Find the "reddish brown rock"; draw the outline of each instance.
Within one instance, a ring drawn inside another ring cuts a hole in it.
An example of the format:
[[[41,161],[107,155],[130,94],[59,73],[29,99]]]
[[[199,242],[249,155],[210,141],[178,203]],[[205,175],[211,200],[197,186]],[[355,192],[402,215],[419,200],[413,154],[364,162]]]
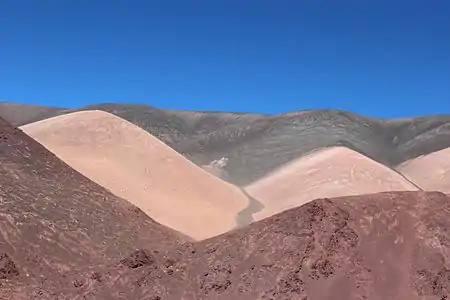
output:
[[[0,279],[9,279],[14,278],[14,277],[19,275],[19,272],[15,264],[10,258],[7,253],[2,252],[4,253],[0,253]]]
[[[163,300],[188,299],[277,299],[354,300],[359,299],[382,300],[388,299],[403,300],[444,300],[450,295],[450,217],[450,197],[440,193],[410,192],[397,192],[328,199],[315,200],[301,207],[284,212],[241,229],[202,242],[188,243],[169,252],[148,251],[135,253],[121,265],[102,270],[102,282],[97,282],[85,277],[81,287],[63,291],[60,295],[82,299],[159,299]]]

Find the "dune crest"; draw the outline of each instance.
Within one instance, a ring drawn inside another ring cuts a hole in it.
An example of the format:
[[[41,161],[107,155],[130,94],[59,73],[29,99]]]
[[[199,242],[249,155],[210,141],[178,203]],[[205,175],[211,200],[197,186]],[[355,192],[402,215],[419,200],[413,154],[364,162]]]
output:
[[[285,166],[263,178],[245,187],[246,192],[260,201],[265,207],[262,211],[255,213],[254,218],[259,220],[294,207],[300,206],[314,199],[321,198],[358,195],[389,191],[416,191],[418,188],[393,170],[345,147],[332,147],[313,152]]]
[[[137,126],[114,115],[101,111],[82,111],[51,118],[20,127],[23,131],[36,140],[80,173],[139,207],[157,221],[197,239],[207,238],[227,231],[235,227],[235,215],[248,204],[247,197],[236,187],[217,178],[188,160],[152,135]]]
[[[450,194],[450,148],[446,148],[408,161],[402,164],[397,168],[402,174],[425,190],[432,191],[438,191]]]

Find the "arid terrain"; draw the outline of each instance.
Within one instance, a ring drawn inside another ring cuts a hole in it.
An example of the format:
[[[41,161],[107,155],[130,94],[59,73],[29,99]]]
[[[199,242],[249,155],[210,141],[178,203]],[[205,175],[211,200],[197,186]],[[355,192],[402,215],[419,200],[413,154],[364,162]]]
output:
[[[317,149],[335,146],[345,146],[389,167],[395,167],[408,160],[450,147],[450,115],[432,115],[412,118],[394,119],[380,119],[362,116],[340,110],[311,110],[299,111],[277,115],[266,115],[256,114],[165,110],[143,105],[105,103],[91,105],[77,109],[36,108],[5,102],[0,104],[0,116],[17,126],[28,124],[52,116],[59,115],[81,110],[102,110],[116,115],[144,129],[199,166],[207,165],[216,160],[226,157],[227,162],[222,171],[223,178],[238,186],[245,186],[265,176],[272,171]],[[27,114],[13,114],[9,111],[17,112],[17,106]]]
[[[450,194],[450,147],[442,150],[438,151],[407,161],[398,167],[398,170],[408,178],[416,183],[420,187],[425,190],[437,190],[445,193]]]
[[[179,300],[210,299],[397,300],[450,300],[450,116],[442,115],[403,119],[376,119],[336,110],[314,110],[272,115],[164,110],[142,105],[99,104],[73,109],[0,103],[0,299],[104,299]]]
[[[246,195],[237,187],[225,182],[194,164],[147,132],[133,124],[103,111],[85,111],[63,115],[26,125],[20,128],[75,169],[90,179],[137,206],[157,221],[197,239],[202,239],[223,233],[236,227],[235,215],[247,206],[248,202]]]
[[[16,280],[16,278],[35,281],[45,280],[47,276],[62,276],[67,272],[72,272],[93,265],[110,263],[119,259],[134,249],[152,244],[157,249],[164,249],[188,238],[155,222],[138,208],[127,201],[117,197],[72,169],[35,141],[0,118],[0,261],[0,280]],[[6,291],[0,288],[0,296]]]
[[[396,172],[354,151],[344,147],[333,147],[317,151],[305,156],[253,183],[245,188],[248,194],[262,202],[264,209],[255,214],[255,219],[259,220],[288,209],[302,205],[314,199],[332,197],[368,194],[387,191],[415,191],[420,189]]]
[[[448,213],[450,209],[450,198],[441,193],[401,192],[316,200],[301,207],[284,212],[239,230],[174,250],[164,258],[150,253],[141,255],[147,262],[144,266],[136,268],[125,265],[110,272],[108,285],[94,284],[80,289],[81,293],[94,299],[111,299],[117,291],[122,291],[125,299],[356,299],[397,300],[446,299],[450,292],[450,268],[448,243],[450,238]]]

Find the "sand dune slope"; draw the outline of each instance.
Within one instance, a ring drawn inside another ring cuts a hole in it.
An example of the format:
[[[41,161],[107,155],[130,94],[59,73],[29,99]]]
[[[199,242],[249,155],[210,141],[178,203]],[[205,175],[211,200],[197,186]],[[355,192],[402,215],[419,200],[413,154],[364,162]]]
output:
[[[249,185],[245,189],[249,194],[257,199],[266,207],[254,215],[255,219],[259,220],[285,210],[302,205],[316,198],[333,197],[355,195],[387,191],[413,191],[418,189],[399,174],[385,166],[374,161],[354,151],[344,147],[333,147],[320,150],[307,155],[255,182]]]
[[[247,205],[247,198],[238,188],[223,181],[192,163],[153,136],[133,124],[111,114],[100,111],[83,111],[60,116],[33,123],[22,127],[23,131],[35,139],[75,169],[89,178],[136,205],[154,219],[196,239],[202,239],[225,232],[235,226],[235,214]]]
[[[431,191],[439,191],[450,194],[450,147],[436,152],[413,159],[404,163],[397,168],[404,175],[423,189]]]

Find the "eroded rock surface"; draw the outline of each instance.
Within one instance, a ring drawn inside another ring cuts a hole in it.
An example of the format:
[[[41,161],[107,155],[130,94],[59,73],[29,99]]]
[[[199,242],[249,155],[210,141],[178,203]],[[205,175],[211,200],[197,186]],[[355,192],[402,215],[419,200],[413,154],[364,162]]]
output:
[[[450,267],[449,256],[450,234],[450,197],[440,193],[410,192],[395,192],[340,198],[315,200],[301,207],[284,212],[238,230],[200,242],[186,243],[169,251],[161,252],[153,249],[137,251],[115,266],[98,270],[100,280],[94,280],[91,276],[77,277],[78,286],[52,292],[64,299],[249,299],[303,299],[332,300],[364,299],[377,300],[392,299],[396,300],[447,299],[450,291]]]

